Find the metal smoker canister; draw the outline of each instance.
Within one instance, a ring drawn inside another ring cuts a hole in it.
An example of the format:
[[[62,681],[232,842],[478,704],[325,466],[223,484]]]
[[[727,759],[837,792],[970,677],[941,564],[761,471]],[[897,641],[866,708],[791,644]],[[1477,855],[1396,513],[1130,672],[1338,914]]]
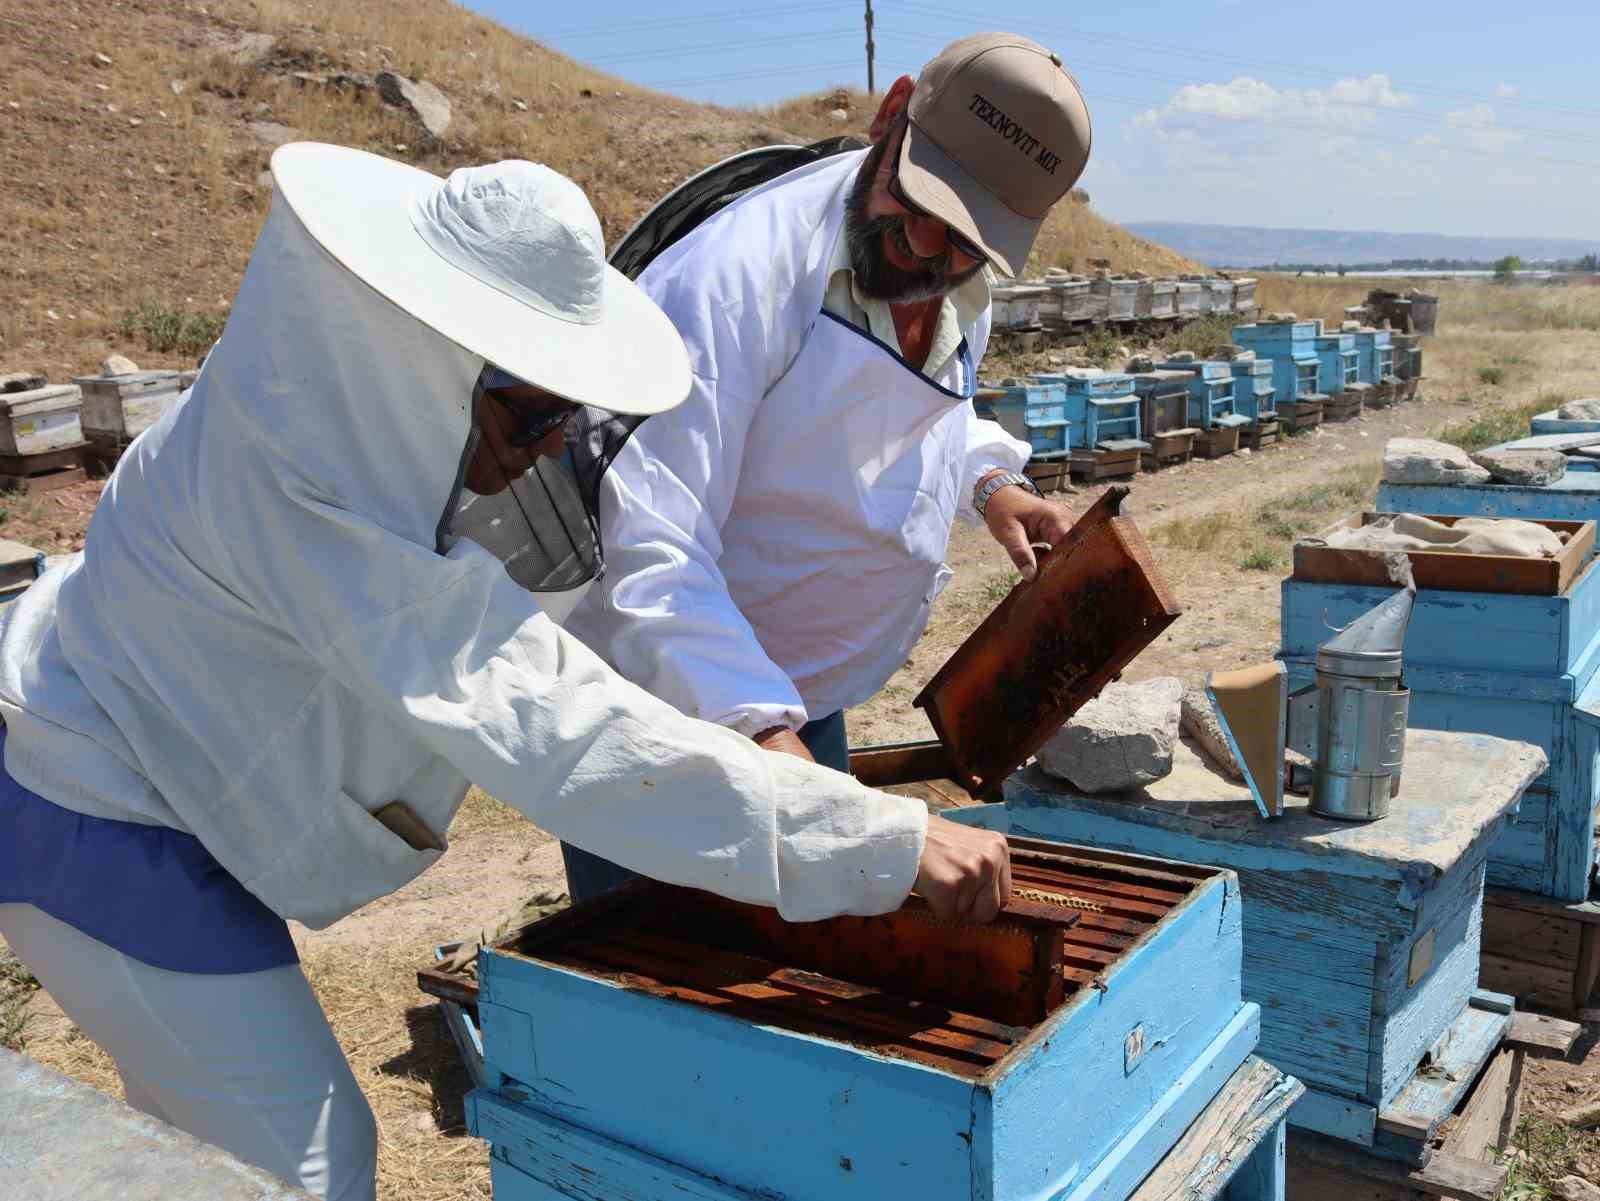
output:
[[[1348,820],[1370,820],[1385,816],[1400,785],[1410,694],[1403,686],[1401,649],[1414,595],[1410,590],[1396,593],[1318,649],[1314,683],[1290,696],[1288,743],[1313,760],[1311,811],[1326,817]]]

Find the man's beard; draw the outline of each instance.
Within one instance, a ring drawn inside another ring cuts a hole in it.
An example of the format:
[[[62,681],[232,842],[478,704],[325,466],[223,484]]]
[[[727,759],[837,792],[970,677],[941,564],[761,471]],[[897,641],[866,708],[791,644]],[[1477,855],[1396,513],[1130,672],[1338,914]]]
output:
[[[846,237],[856,285],[866,297],[894,304],[908,304],[942,297],[983,270],[982,261],[962,273],[951,273],[951,250],[932,258],[923,258],[912,249],[906,237],[904,216],[869,217],[866,210],[875,178],[894,133],[893,129],[871,148],[854,181],[847,199]],[[884,237],[892,239],[899,254],[922,265],[912,270],[902,269],[887,259],[883,246]]]

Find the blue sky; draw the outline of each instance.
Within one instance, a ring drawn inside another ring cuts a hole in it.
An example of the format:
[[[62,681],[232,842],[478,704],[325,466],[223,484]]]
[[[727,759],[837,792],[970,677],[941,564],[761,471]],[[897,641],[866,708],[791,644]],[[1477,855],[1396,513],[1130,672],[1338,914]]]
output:
[[[875,0],[878,88],[904,73],[913,75],[949,40],[983,28],[1004,28],[1033,37],[1057,50],[1081,81],[1095,121],[1096,145],[1083,182],[1099,211],[1119,221],[1163,220],[1486,235],[1600,236],[1600,90],[1594,87],[1600,43],[1600,4],[1593,0],[1511,4],[1425,0],[1306,5],[1259,0],[1177,0],[1084,6],[1037,0],[963,6],[951,0]],[[632,81],[694,99],[729,105],[758,105],[841,83],[865,86],[863,0],[685,0],[593,0],[581,6],[526,0],[467,0],[469,6],[564,53]]]

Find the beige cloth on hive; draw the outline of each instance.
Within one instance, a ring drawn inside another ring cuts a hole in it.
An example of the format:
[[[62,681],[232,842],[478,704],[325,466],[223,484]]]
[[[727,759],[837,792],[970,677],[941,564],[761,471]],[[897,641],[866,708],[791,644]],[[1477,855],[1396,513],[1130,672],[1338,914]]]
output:
[[[1387,551],[1423,550],[1441,552],[1550,558],[1560,554],[1565,538],[1545,526],[1522,520],[1463,517],[1449,525],[1415,514],[1379,515],[1365,526],[1337,530],[1321,541],[1335,548]]]

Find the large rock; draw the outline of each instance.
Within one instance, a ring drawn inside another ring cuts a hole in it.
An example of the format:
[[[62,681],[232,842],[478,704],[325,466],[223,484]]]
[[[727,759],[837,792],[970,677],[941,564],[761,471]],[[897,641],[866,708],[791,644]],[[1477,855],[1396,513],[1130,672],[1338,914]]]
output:
[[[1557,414],[1558,418],[1564,420],[1580,420],[1589,421],[1600,420],[1600,398],[1583,398],[1566,402],[1559,407]]]
[[[1550,1188],[1551,1196],[1559,1201],[1600,1201],[1600,1189],[1582,1177],[1574,1175],[1568,1175],[1554,1182]]]
[[[139,371],[138,365],[130,359],[120,354],[112,354],[102,361],[100,368],[101,376],[112,376],[135,373]]]
[[[1545,486],[1558,481],[1565,475],[1567,456],[1553,449],[1505,449],[1484,451],[1471,455],[1472,461],[1489,472],[1496,481],[1511,484],[1534,486]]]
[[[1045,772],[1069,782],[1075,789],[1088,794],[1136,789],[1165,777],[1172,769],[1173,751],[1179,735],[1183,686],[1175,677],[1163,677],[1136,684],[1112,684],[1082,709],[1036,753]]]
[[[451,124],[451,106],[446,96],[434,85],[425,81],[416,81],[386,70],[375,77],[375,82],[384,101],[389,104],[410,110],[432,137],[442,139]]]
[[[1473,463],[1466,452],[1455,446],[1434,440],[1410,438],[1392,438],[1386,444],[1384,456],[1384,480],[1391,483],[1406,484],[1459,484],[1488,483],[1491,478],[1490,471]]]
[[[1184,690],[1182,698],[1181,731],[1199,745],[1211,763],[1232,779],[1242,783],[1244,778],[1212,705],[1203,688],[1193,687]]]

